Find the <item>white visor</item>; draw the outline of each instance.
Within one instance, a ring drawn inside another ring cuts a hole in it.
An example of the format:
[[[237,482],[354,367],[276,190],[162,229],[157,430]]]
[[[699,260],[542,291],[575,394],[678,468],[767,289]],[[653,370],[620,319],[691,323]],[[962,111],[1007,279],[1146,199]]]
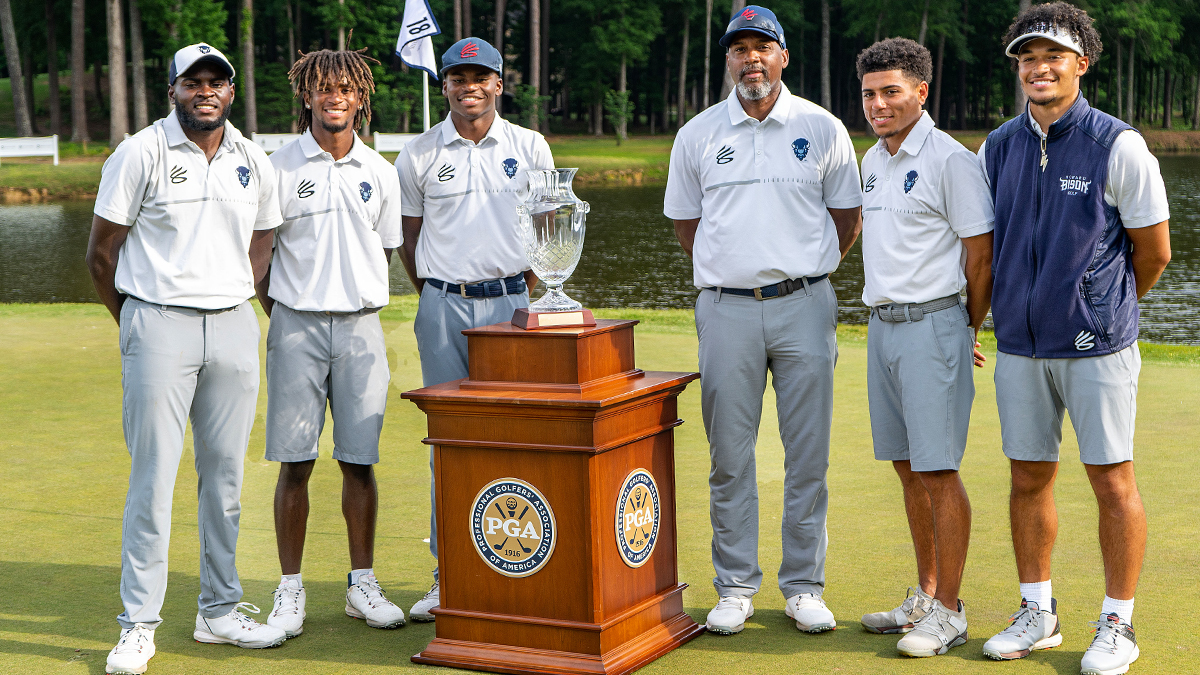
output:
[[[1006,49],[1006,55],[1014,58],[1018,57],[1020,47],[1030,40],[1040,38],[1048,39],[1062,46],[1075,52],[1081,56],[1086,55],[1077,37],[1068,31],[1059,29],[1056,25],[1036,24],[1027,32],[1019,36],[1010,42]]]

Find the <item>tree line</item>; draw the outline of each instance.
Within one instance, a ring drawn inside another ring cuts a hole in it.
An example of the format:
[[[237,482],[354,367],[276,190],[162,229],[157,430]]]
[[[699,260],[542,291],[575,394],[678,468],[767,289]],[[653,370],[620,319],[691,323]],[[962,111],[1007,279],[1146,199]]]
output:
[[[237,98],[232,119],[245,133],[293,131],[296,108],[285,74],[300,52],[323,48],[361,48],[377,60],[372,129],[391,132],[420,131],[421,79],[393,54],[403,11],[402,0],[0,0],[1,76],[10,77],[16,135],[59,133],[77,142],[105,138],[111,145],[169,111],[164,85],[170,56],[181,46],[204,40],[226,53],[237,69]],[[443,33],[433,39],[438,57],[454,40],[470,35],[490,40],[506,57],[504,112],[511,119],[546,132],[603,134],[660,133],[676,129],[699,111],[726,97],[732,87],[717,40],[745,0],[428,0]],[[911,37],[931,49],[936,67],[927,109],[943,129],[989,129],[1024,106],[1000,38],[1025,0],[779,0],[768,3],[783,24],[792,61],[783,78],[790,90],[822,105],[854,129],[864,129],[854,64],[857,53],[877,39],[894,36]],[[1106,49],[1082,84],[1091,103],[1134,124],[1200,128],[1200,2],[1196,0],[1091,0],[1080,3],[1095,19]],[[431,79],[431,101],[435,120],[444,110],[444,102]],[[34,78],[46,73],[47,92],[35,97]]]

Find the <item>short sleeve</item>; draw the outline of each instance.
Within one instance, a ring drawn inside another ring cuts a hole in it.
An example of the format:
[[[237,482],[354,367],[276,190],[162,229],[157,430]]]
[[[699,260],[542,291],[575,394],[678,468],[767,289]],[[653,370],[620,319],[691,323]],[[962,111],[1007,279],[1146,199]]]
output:
[[[988,175],[986,161],[986,137],[977,151],[976,155],[985,181],[988,185],[990,190],[990,176]]]
[[[256,230],[269,230],[277,228],[282,222],[282,213],[278,197],[279,191],[275,167],[264,153],[260,149],[255,153],[253,148],[251,152],[255,154],[255,162],[259,175],[259,207],[254,228]]]
[[[823,200],[827,208],[838,209],[847,209],[862,206],[862,197],[860,175],[852,142],[845,127],[839,122],[833,119],[833,141],[828,152],[822,174],[822,188]]]
[[[1116,206],[1125,228],[1134,229],[1151,226],[1169,219],[1169,207],[1164,182],[1161,175],[1158,161],[1149,150],[1141,134],[1131,129],[1121,133],[1114,142],[1110,155],[1105,196],[1107,203]]]
[[[678,134],[672,147],[668,172],[668,177],[664,200],[664,215],[673,220],[688,220],[702,217],[701,207],[703,194],[698,173],[687,152],[688,139],[682,134]]]
[[[401,221],[403,197],[397,172],[393,170],[381,171],[378,180],[380,181],[381,205],[375,229],[380,238],[384,248],[399,248],[403,242],[402,225]]]
[[[424,195],[420,180],[416,173],[410,151],[411,144],[407,144],[400,152],[395,162],[401,196],[401,215],[411,217],[423,217]]]
[[[990,192],[977,156],[962,148],[946,157],[942,175],[942,191],[946,218],[954,231],[961,239],[988,233],[994,229],[994,211]]]
[[[534,169],[542,170],[555,168],[553,156],[549,146],[545,138],[541,134],[537,134],[533,149],[533,154],[531,163]]]
[[[154,170],[154,162],[150,147],[136,139],[120,143],[103,165],[94,210],[95,215],[116,224],[129,227],[133,225],[139,213]]]

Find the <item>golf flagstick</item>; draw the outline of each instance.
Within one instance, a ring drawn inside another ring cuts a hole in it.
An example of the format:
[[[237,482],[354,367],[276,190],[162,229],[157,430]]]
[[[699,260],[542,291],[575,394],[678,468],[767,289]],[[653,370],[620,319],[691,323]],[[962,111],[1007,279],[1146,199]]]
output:
[[[427,131],[430,127],[428,79],[431,74],[437,80],[437,67],[432,44],[432,36],[441,32],[427,0],[405,0],[402,24],[395,50],[405,64],[422,71],[423,130]]]

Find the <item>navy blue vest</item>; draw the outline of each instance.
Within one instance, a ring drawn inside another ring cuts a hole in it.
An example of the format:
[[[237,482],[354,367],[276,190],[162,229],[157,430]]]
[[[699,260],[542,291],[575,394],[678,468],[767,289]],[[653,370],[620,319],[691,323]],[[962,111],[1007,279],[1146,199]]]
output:
[[[1139,314],[1129,241],[1116,208],[1105,204],[1104,196],[1111,147],[1120,132],[1133,128],[1110,115],[1091,108],[1081,94],[1067,113],[1050,127],[1046,145],[1047,165],[1041,169],[1041,140],[1023,113],[987,136],[985,158],[995,209],[992,312],[1000,352],[1039,358],[1067,358],[1104,355],[1124,349],[1137,339]]]

